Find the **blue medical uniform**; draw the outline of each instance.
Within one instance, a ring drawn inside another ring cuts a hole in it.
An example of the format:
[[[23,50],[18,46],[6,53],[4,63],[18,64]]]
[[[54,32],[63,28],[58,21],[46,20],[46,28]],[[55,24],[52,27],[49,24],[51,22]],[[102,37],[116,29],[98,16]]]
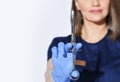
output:
[[[77,44],[78,42],[82,43],[83,46],[82,47],[80,50],[81,51],[78,51],[76,59],[78,60],[82,60],[86,62],[86,66],[83,67],[83,66],[76,65],[76,69],[78,69],[81,75],[79,79],[76,81],[72,81],[71,79],[71,82],[120,82],[120,37],[118,37],[116,41],[112,41],[109,36],[112,31],[109,30],[105,37],[103,38],[99,41],[95,43],[89,43],[85,41],[81,38],[76,36],[76,40]],[[51,49],[53,46],[57,46],[58,43],[62,41],[62,42],[66,43],[71,42],[71,35],[69,35],[65,37],[58,37],[54,38],[52,42],[49,47],[48,52],[48,61],[52,56]],[[82,72],[81,70],[82,68]]]

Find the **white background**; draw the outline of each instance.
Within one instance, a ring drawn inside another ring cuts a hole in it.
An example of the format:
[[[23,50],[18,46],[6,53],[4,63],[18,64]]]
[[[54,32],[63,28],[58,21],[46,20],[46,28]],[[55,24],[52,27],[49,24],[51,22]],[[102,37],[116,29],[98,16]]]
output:
[[[45,82],[44,77],[47,61],[47,49],[53,38],[57,36],[65,36],[69,34],[70,34],[70,16],[71,0],[0,0],[0,82]]]

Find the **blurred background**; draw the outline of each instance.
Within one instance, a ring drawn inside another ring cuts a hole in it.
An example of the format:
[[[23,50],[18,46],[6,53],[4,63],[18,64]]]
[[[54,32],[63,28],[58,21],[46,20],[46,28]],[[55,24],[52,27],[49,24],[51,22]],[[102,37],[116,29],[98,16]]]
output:
[[[47,50],[49,45],[54,37],[61,36],[65,36],[69,34],[70,34],[70,16],[71,0],[0,0],[0,82],[45,82],[44,75],[46,69],[47,59]]]

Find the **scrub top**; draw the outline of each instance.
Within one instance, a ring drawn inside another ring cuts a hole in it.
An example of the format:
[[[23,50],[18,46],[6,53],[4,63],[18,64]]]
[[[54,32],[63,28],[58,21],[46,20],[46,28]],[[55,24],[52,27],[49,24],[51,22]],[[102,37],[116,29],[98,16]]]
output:
[[[82,60],[86,62],[86,66],[84,66],[76,65],[76,69],[79,70],[80,74],[80,78],[76,81],[72,81],[72,80],[69,82],[120,82],[120,37],[118,37],[116,41],[112,41],[110,37],[109,38],[110,33],[112,33],[113,32],[109,30],[107,34],[99,41],[95,43],[89,43],[85,41],[81,38],[76,36],[76,43],[82,43],[82,47],[80,49],[77,53],[76,59],[78,60]],[[65,37],[58,37],[54,38],[50,45],[48,49],[48,56],[47,60],[49,60],[52,56],[51,48],[54,46],[57,46],[59,42],[63,42],[66,43],[71,42],[71,35],[69,35]]]

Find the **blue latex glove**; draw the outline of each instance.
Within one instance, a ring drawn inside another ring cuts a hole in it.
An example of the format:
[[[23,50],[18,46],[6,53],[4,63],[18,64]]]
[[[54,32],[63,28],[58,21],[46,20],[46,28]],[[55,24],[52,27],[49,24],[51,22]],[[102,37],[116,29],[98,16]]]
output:
[[[70,78],[69,78],[71,71],[72,73],[73,67],[73,61],[71,49],[72,49],[72,43],[63,44],[65,43],[61,42],[59,42],[61,43],[58,43],[58,47],[54,46],[52,49],[52,59],[53,67],[52,76],[54,80],[54,82],[70,82]],[[82,44],[81,43],[77,43],[75,46],[76,51],[77,50],[81,48]]]

